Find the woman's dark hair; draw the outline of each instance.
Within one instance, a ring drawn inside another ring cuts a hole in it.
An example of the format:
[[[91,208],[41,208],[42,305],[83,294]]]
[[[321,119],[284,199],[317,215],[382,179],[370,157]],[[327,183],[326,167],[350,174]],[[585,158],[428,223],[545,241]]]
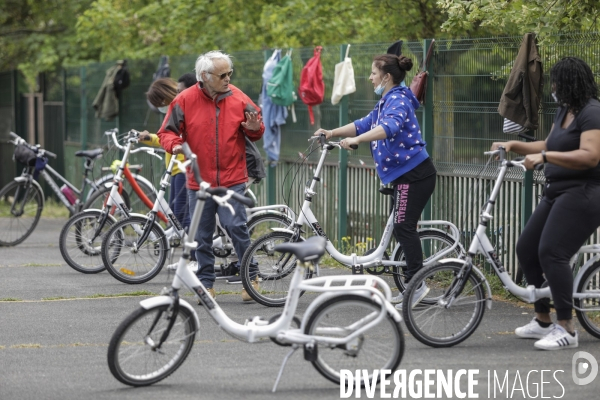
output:
[[[170,78],[160,78],[153,82],[150,87],[146,95],[147,99],[153,106],[158,107],[169,105],[176,96],[177,94],[177,83],[174,79]]]
[[[382,54],[384,55],[375,56],[373,60],[375,66],[385,74],[388,73],[391,75],[393,83],[396,85],[402,82],[406,76],[406,72],[411,70],[413,66],[413,60],[402,55],[398,56],[391,54]]]
[[[571,57],[564,57],[553,66],[550,71],[550,79],[556,94],[559,103],[564,104],[568,107],[570,111],[576,114],[586,105],[590,98],[598,99],[598,88],[591,69],[587,63],[579,58]]]
[[[194,86],[197,82],[196,75],[193,73],[187,73],[178,78],[178,82],[182,82],[186,88],[188,88]]]

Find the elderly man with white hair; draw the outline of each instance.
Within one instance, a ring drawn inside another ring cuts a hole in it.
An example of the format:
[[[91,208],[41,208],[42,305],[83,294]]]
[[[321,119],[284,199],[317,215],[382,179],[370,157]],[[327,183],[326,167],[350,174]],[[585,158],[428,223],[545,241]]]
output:
[[[178,154],[182,152],[182,143],[187,142],[193,152],[197,155],[202,179],[206,181],[212,186],[223,186],[244,195],[248,174],[246,163],[246,137],[251,141],[257,141],[262,137],[265,128],[258,108],[247,95],[229,82],[233,73],[233,64],[229,56],[219,51],[211,51],[198,57],[195,66],[198,85],[181,92],[171,104],[158,134],[161,146],[169,153]],[[217,214],[221,223],[232,239],[236,253],[240,259],[251,242],[246,224],[246,214],[244,206],[234,201],[235,216],[230,214],[229,210],[219,207],[210,199],[205,203],[199,227],[195,239],[199,244],[195,254],[199,265],[197,276],[214,298],[215,294],[213,287],[215,279],[214,263],[215,259],[212,246]],[[192,175],[188,174],[188,194],[191,211],[195,206],[196,196],[199,186]],[[244,301],[253,300],[244,290],[241,295]],[[258,272],[255,268],[251,268],[251,277]]]

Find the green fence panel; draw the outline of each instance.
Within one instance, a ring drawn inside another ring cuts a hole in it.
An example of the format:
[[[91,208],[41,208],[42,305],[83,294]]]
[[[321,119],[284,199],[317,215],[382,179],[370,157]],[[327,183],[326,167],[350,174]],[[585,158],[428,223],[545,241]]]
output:
[[[417,110],[417,117],[426,130],[433,132],[429,150],[438,171],[438,181],[431,203],[431,219],[448,219],[458,225],[464,244],[468,243],[477,224],[479,212],[491,189],[496,172],[495,162],[486,168],[487,157],[483,154],[493,142],[515,139],[512,135],[502,134],[502,120],[497,111],[499,101],[522,40],[521,36],[495,38],[437,40],[430,68],[431,73],[427,111],[432,120],[424,120],[423,107]],[[118,125],[122,132],[132,129],[156,131],[162,122],[160,115],[149,111],[145,97],[159,58],[152,60],[129,60],[131,86],[123,91],[119,120],[105,121],[95,118],[92,103],[108,70],[114,61],[66,69],[64,73],[64,160],[66,177],[79,184],[83,163],[73,155],[85,138],[87,148],[103,146],[108,151],[97,164],[96,176],[101,168],[120,158],[119,151],[110,150],[103,132]],[[338,244],[345,234],[351,246],[361,243],[377,244],[389,212],[389,199],[377,192],[379,185],[368,146],[347,153],[346,162],[335,149],[327,158],[312,208],[328,236]],[[317,150],[310,154],[307,140],[318,127],[330,129],[340,126],[340,106],[330,104],[335,64],[340,61],[340,46],[324,46],[321,55],[326,92],[324,103],[315,108],[316,123],[310,126],[307,107],[300,101],[295,102],[296,122],[290,116],[282,129],[282,144],[280,161],[274,172],[275,192],[269,200],[267,180],[252,186],[260,204],[268,202],[287,203],[298,213],[303,201],[305,183],[310,180],[320,154]],[[516,267],[514,247],[526,215],[534,209],[541,193],[543,175],[538,172],[533,175],[531,200],[523,204],[523,172],[512,170],[502,190],[489,231],[490,236],[507,268],[512,272]],[[561,56],[577,56],[587,60],[598,78],[600,71],[600,33],[562,34],[549,38],[540,48],[545,74],[545,83],[540,111],[540,127],[534,134],[542,141],[550,130],[556,106],[550,96],[549,69]],[[354,67],[357,91],[346,97],[347,109],[342,111],[350,122],[369,113],[378,99],[368,78],[374,55],[384,53],[391,43],[352,44],[349,55]],[[6,138],[9,129],[18,129],[25,135],[27,111],[19,96],[26,91],[15,73],[0,73],[0,139]],[[265,51],[241,51],[232,53],[235,71],[231,81],[259,104]],[[164,163],[149,156],[133,156],[130,163],[144,163],[143,174],[157,185]],[[197,54],[170,58],[171,75],[175,80],[184,73],[193,72]],[[403,54],[413,58],[415,66],[405,81],[409,84],[424,56],[423,41],[404,41]],[[10,157],[13,147],[0,143],[1,182],[12,178],[16,172]],[[296,88],[302,67],[313,54],[313,47],[293,49],[292,56]],[[347,162],[347,189],[340,180],[340,165]],[[58,110],[53,110],[47,122],[55,126],[60,123]],[[47,100],[59,102],[55,89]],[[339,205],[346,203],[347,212]],[[256,144],[262,150],[262,140]],[[305,155],[306,161],[297,163]],[[11,85],[2,84],[11,80]]]

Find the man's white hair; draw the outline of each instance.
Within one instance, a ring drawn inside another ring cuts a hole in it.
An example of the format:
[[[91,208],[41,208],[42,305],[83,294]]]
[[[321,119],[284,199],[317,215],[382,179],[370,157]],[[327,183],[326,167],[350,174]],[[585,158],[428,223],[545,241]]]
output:
[[[195,66],[196,77],[199,82],[204,82],[202,76],[202,72],[212,72],[214,68],[214,59],[222,59],[228,62],[230,69],[232,69],[233,65],[232,61],[229,55],[222,52],[218,50],[214,50],[200,55],[196,61]]]

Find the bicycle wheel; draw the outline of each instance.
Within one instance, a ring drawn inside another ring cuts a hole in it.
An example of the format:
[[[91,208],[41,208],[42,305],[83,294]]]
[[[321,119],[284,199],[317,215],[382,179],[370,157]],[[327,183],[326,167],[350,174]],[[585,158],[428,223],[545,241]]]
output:
[[[32,233],[40,219],[43,206],[43,194],[36,185],[26,182],[18,182],[13,180],[0,190],[0,246],[14,246],[24,241]]]
[[[424,282],[430,289],[427,298],[435,300],[432,304],[419,303],[414,307],[402,307],[402,311],[406,325],[415,338],[427,345],[434,347],[451,347],[467,339],[477,328],[483,317],[485,309],[485,291],[483,287],[483,282],[473,271],[469,276],[462,292],[455,298],[450,306],[445,306],[450,299],[445,295],[457,284],[456,276],[464,265],[455,261],[442,264],[436,264],[421,270],[413,277],[405,292],[403,305],[412,304],[412,298],[417,288]]]
[[[165,262],[169,248],[165,233],[155,222],[150,226],[151,221],[144,217],[133,216],[116,223],[104,237],[101,250],[103,263],[109,273],[119,281],[130,284],[139,284],[149,281],[159,273]],[[146,240],[139,246],[140,240],[146,231],[148,232]]]
[[[454,243],[453,238],[447,234],[441,231],[433,229],[420,230],[419,233],[423,255],[423,262],[425,263],[437,254],[451,247]],[[404,269],[402,268],[398,274],[394,274],[394,282],[401,293],[404,293],[406,286],[404,279]],[[459,242],[459,245],[451,252],[442,258],[459,258],[465,253]],[[400,244],[398,244],[398,248],[394,255],[394,262],[405,261],[405,253]],[[423,301],[428,302],[427,297]]]
[[[369,377],[363,377],[362,387],[367,379],[371,382],[373,370],[389,369],[393,372],[398,366],[403,356],[404,350],[404,337],[400,323],[395,321],[387,312],[383,320],[347,343],[338,345],[324,343],[319,337],[343,338],[350,335],[357,329],[366,325],[376,318],[381,309],[380,305],[370,299],[357,295],[350,294],[333,297],[322,304],[310,315],[304,334],[316,336],[317,356],[312,363],[319,373],[332,382],[340,385],[340,370],[344,369],[352,371],[361,370],[371,371]]]
[[[284,215],[269,213],[264,213],[256,216],[250,219],[247,223],[249,233],[251,242],[253,242],[260,237],[272,232],[272,228],[288,228],[293,222],[290,218]]]
[[[108,363],[110,371],[116,379],[125,384],[133,386],[146,386],[158,382],[172,374],[183,362],[191,351],[197,329],[195,318],[187,308],[179,306],[177,315],[173,316],[168,305],[164,305],[148,309],[140,308],[128,316],[119,326],[111,338],[108,350]],[[168,336],[159,349],[152,347],[159,343],[170,322],[174,316],[175,321]]]
[[[111,192],[111,187],[103,187],[92,194],[85,203],[82,208],[83,210],[90,209],[102,210],[104,207]],[[125,217],[118,207],[113,205],[109,213],[114,216],[117,220]],[[125,189],[120,194],[128,210],[131,210],[131,201]]]
[[[269,307],[279,307],[284,306],[296,263],[296,257],[288,253],[281,253],[274,251],[274,247],[278,244],[292,241],[293,234],[286,232],[272,232],[257,239],[247,249],[240,265],[240,273],[244,288],[251,297],[259,303]],[[252,284],[252,280],[258,275],[259,287],[258,291]],[[307,268],[304,278],[308,279],[312,277],[312,271]],[[253,269],[255,264],[257,269]]]
[[[59,246],[62,257],[69,266],[80,272],[89,274],[98,273],[105,269],[101,256],[101,244],[103,238],[113,225],[114,221],[110,218],[106,218],[104,225],[100,227],[102,212],[99,210],[91,210],[74,215],[69,219],[62,229],[59,238]]]
[[[574,299],[574,306],[583,310],[576,310],[576,314],[579,321],[586,331],[597,338],[600,338],[600,298],[589,298],[587,299]],[[600,261],[597,261],[585,272],[580,281],[577,288],[577,293],[589,293],[600,294]]]

